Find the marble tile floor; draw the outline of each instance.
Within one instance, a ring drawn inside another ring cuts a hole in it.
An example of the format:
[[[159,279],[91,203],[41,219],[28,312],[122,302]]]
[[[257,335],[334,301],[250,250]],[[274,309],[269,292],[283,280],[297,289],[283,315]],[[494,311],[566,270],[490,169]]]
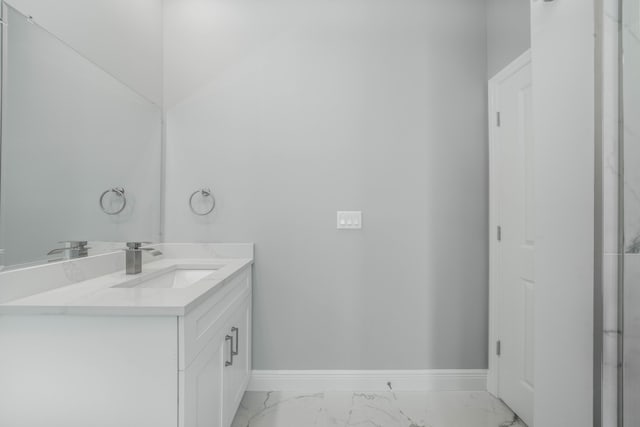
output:
[[[279,392],[246,392],[233,422],[232,427],[367,427],[527,427],[503,403],[486,392],[331,392],[309,393]]]

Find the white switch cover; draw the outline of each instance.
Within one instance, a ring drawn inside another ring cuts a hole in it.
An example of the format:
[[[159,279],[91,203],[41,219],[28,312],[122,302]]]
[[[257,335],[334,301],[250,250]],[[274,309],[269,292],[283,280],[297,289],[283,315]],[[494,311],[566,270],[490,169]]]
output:
[[[362,211],[337,211],[337,229],[362,229]]]

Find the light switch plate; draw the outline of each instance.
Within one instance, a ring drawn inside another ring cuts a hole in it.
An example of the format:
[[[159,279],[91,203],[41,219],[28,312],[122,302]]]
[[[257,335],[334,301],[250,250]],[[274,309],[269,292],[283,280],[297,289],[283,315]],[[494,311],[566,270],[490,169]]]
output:
[[[337,211],[337,229],[362,229],[362,211]]]

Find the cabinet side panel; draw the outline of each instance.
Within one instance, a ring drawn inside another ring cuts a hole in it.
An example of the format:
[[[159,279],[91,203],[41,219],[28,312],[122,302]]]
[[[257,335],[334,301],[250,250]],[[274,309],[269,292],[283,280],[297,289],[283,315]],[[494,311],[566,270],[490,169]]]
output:
[[[174,427],[177,423],[177,322],[175,317],[94,317],[54,315],[50,316],[0,316],[0,425],[16,427],[87,427],[137,426]]]

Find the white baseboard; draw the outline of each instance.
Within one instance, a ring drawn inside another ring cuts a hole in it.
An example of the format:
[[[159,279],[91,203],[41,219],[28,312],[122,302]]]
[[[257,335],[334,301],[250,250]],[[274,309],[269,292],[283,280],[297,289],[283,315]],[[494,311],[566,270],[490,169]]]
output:
[[[248,387],[248,391],[285,391],[308,392],[331,391],[390,391],[389,382],[393,391],[487,391],[487,370],[355,370],[253,370]]]

